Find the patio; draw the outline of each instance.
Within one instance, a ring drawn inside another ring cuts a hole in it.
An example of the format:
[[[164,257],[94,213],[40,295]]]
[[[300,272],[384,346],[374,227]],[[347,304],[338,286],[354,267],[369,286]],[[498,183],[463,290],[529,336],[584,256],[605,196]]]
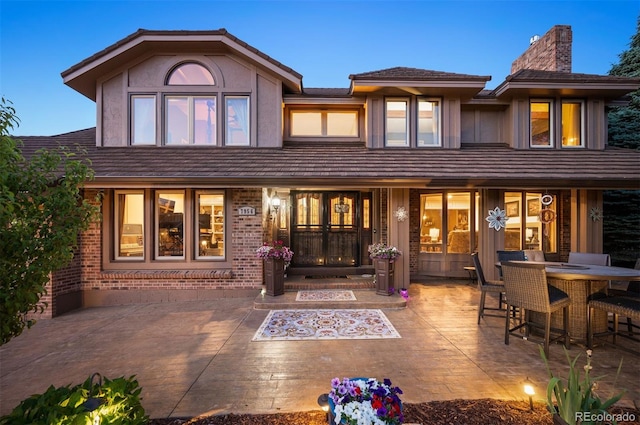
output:
[[[0,415],[9,413],[21,400],[48,387],[80,383],[96,371],[109,378],[135,375],[143,389],[143,406],[152,418],[190,416],[221,413],[269,413],[317,410],[317,396],[328,391],[332,377],[356,376],[387,377],[404,390],[403,401],[410,403],[437,400],[490,398],[524,401],[522,386],[525,379],[532,381],[537,391],[536,399],[542,399],[547,381],[546,370],[535,343],[512,338],[509,347],[503,343],[504,319],[487,316],[476,326],[479,291],[466,280],[439,280],[412,283],[406,308],[398,308],[399,296],[377,298],[390,303],[389,308],[379,307],[402,337],[397,339],[316,340],[252,342],[252,337],[269,312],[266,308],[256,308],[261,298],[256,291],[221,291],[220,299],[94,308],[77,311],[49,320],[42,320],[19,337],[0,347]],[[637,355],[606,345],[595,348],[592,363],[594,376],[606,375],[599,385],[599,392],[604,398],[621,389],[628,390],[619,405],[631,406],[640,401],[640,363]],[[554,372],[563,375],[567,365],[561,345],[551,345],[551,364]],[[276,310],[278,302],[291,304],[291,294],[268,299]],[[615,390],[612,386],[621,357],[624,363]],[[585,351],[583,347],[573,345],[570,353],[573,357]],[[356,289],[363,299],[371,296],[372,290]],[[619,345],[631,344],[625,338],[619,338]]]

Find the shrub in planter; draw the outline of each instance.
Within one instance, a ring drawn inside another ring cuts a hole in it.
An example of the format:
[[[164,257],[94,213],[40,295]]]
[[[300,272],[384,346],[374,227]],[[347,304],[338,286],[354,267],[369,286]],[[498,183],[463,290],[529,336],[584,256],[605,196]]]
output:
[[[138,425],[147,424],[149,420],[141,404],[140,394],[141,390],[137,381],[133,376],[127,379],[122,377],[111,380],[105,377],[104,382],[93,383],[93,375],[82,384],[74,386],[50,387],[42,394],[36,394],[24,400],[9,414],[0,418],[0,425],[92,425],[98,423],[114,425]]]

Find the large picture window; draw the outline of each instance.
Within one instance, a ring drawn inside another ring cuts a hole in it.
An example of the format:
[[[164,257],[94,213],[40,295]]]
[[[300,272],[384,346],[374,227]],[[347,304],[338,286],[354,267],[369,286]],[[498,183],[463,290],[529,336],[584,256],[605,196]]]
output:
[[[225,260],[226,220],[224,191],[216,190],[189,190],[185,189],[155,190],[114,190],[111,212],[106,212],[113,237],[110,260],[117,262],[137,260],[142,263],[167,263],[170,259],[172,265],[176,262],[191,263],[197,268],[202,266],[194,265],[199,261]]]

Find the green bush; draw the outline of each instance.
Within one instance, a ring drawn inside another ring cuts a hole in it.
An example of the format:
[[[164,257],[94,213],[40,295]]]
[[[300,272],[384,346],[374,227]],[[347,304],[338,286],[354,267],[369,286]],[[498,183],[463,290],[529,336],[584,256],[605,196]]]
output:
[[[105,378],[103,382],[93,383],[93,376],[87,379],[83,384],[72,387],[66,386],[56,388],[51,386],[42,394],[36,394],[24,400],[8,415],[0,418],[0,425],[90,425],[99,424],[122,425],[132,425],[147,424],[149,420],[141,404],[140,394],[141,390],[137,381],[133,376],[128,379],[123,377],[112,380]],[[89,411],[85,403],[90,399],[96,399],[99,404],[93,411]]]

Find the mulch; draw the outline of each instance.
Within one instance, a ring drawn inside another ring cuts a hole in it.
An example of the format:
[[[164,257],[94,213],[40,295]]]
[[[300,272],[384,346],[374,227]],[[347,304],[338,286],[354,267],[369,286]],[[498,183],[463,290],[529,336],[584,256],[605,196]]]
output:
[[[533,425],[552,425],[553,421],[544,403],[535,403],[532,411],[528,402],[487,399],[478,400],[459,400],[435,401],[415,404],[403,403],[403,411],[405,418],[405,424],[413,423],[425,425],[479,425],[502,424]],[[150,421],[150,425],[293,425],[327,425],[326,413],[319,411],[266,414],[225,414],[205,417],[189,418],[154,419]],[[627,408],[615,407],[610,409],[608,413],[617,414],[628,413],[636,419],[632,422],[617,422],[621,425],[640,424],[640,410]]]

